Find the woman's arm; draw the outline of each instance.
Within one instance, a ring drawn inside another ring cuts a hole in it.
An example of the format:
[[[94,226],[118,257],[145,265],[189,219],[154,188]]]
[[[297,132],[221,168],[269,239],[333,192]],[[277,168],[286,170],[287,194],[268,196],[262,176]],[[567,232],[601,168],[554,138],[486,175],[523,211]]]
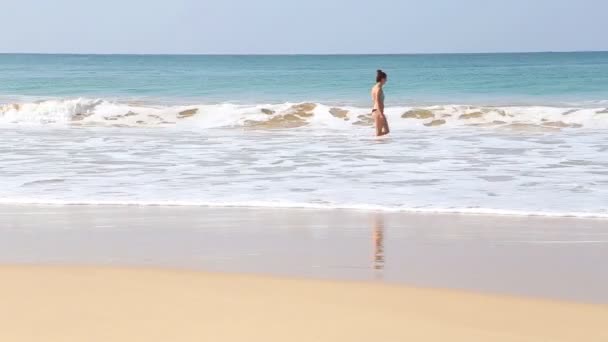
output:
[[[378,109],[378,88],[373,86],[371,94],[373,105],[373,109]]]

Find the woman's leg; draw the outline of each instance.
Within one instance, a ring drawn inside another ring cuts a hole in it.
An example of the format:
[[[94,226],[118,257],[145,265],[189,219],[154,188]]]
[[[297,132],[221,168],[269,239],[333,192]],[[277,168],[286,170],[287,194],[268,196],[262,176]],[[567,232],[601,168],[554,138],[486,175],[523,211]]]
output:
[[[390,132],[390,131],[387,119],[385,115],[383,115],[383,135],[389,134]]]
[[[377,113],[373,113],[372,116],[374,123],[376,134],[376,136],[380,136],[384,134],[382,133],[384,125],[382,118],[382,117],[380,114],[376,112]]]

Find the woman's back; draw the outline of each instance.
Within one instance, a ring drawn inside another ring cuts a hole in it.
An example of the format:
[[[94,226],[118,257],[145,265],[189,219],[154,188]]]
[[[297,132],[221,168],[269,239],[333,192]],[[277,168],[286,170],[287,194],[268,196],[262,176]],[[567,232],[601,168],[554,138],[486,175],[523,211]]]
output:
[[[381,107],[384,103],[384,93],[382,87],[378,84],[377,84],[372,87],[371,96],[373,103],[373,109],[377,110],[381,108]]]

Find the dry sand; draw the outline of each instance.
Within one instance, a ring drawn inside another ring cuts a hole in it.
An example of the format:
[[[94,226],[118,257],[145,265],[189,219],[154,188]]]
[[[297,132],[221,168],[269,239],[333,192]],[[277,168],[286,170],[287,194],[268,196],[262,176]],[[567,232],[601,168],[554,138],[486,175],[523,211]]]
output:
[[[378,283],[328,281],[201,273],[197,272],[99,267],[68,267],[4,266],[0,269],[0,341],[76,341],[80,342],[109,341],[308,341],[380,341],[467,341],[510,341],[608,341],[608,306],[483,295],[447,290],[418,289]]]

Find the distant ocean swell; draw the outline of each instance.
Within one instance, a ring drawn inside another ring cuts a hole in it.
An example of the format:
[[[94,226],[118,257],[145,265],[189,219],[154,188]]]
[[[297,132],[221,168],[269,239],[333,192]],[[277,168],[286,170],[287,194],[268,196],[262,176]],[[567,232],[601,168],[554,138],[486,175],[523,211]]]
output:
[[[369,108],[346,106],[331,106],[320,103],[306,102],[302,103],[259,104],[247,105],[226,103],[207,105],[157,105],[140,102],[122,102],[99,99],[76,98],[32,102],[0,104],[0,124],[130,127],[237,128],[262,129],[286,129],[303,127],[337,129],[371,126],[372,122]],[[583,106],[560,107],[548,106],[486,106],[458,104],[415,107],[402,106],[386,108],[386,113],[394,127],[431,129],[438,128],[473,127],[486,127],[510,130],[541,131],[558,131],[564,129],[608,129],[608,108]]]

